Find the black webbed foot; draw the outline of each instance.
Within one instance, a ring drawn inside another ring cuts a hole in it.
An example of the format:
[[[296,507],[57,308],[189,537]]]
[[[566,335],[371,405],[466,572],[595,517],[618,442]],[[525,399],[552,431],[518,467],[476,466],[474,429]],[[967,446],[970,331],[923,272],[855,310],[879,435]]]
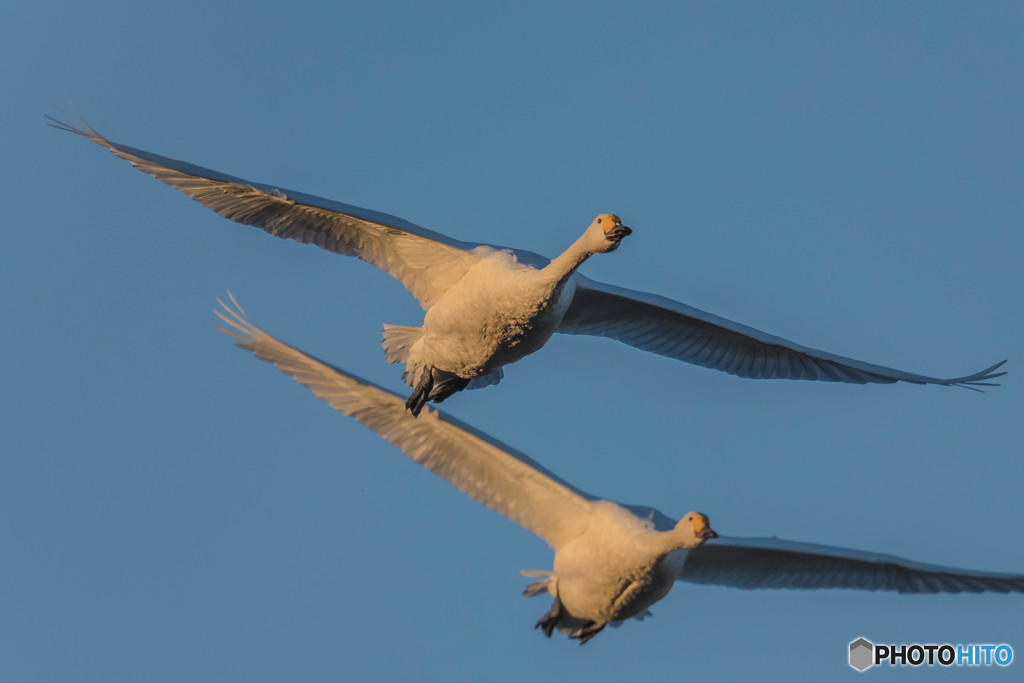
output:
[[[469,380],[450,372],[439,370],[434,367],[431,371],[433,383],[433,387],[428,396],[427,400],[436,403],[440,403],[450,396],[464,389],[468,385]]]
[[[547,637],[550,638],[563,614],[563,606],[559,599],[556,597],[550,609],[535,625],[535,629],[540,628]]]
[[[413,417],[417,417],[426,403],[433,388],[434,382],[433,374],[430,368],[425,367],[412,393],[406,401],[405,406],[411,413]]]
[[[404,404],[414,417],[418,416],[425,404],[429,402],[440,403],[453,394],[465,388],[470,380],[460,377],[453,373],[433,368],[424,368],[422,373],[412,393]]]
[[[607,624],[603,623],[599,624],[595,622],[589,622],[588,625],[578,630],[569,636],[572,638],[580,639],[580,645],[584,644],[594,637],[604,629]]]

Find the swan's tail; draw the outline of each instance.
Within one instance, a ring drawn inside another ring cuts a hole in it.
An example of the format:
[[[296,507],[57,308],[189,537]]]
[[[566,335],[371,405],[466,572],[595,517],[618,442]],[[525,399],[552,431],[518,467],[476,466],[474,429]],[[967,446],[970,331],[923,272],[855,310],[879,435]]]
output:
[[[417,327],[385,324],[382,332],[383,340],[381,344],[385,351],[385,358],[388,363],[407,363],[410,357],[412,348],[423,336],[423,328]]]
[[[527,597],[533,597],[549,593],[557,598],[557,584],[552,572],[541,570],[521,570],[521,574],[528,577],[541,579],[530,584],[523,590],[523,595]]]
[[[410,386],[415,386],[422,374],[424,367],[417,353],[417,360],[413,361],[413,347],[423,339],[423,329],[419,327],[384,324],[382,346],[385,352],[385,358],[388,363],[406,363],[406,368],[402,376],[403,381]]]

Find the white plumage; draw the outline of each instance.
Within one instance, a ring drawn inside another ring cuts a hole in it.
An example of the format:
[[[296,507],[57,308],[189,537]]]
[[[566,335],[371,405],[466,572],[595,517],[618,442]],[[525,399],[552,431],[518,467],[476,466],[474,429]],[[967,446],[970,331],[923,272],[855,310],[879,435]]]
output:
[[[549,636],[556,627],[585,643],[605,626],[648,615],[648,608],[668,593],[675,581],[749,588],[844,588],[897,591],[903,593],[1024,592],[1024,576],[970,571],[918,563],[893,556],[769,538],[717,538],[704,515],[691,511],[678,522],[649,507],[624,505],[583,493],[526,456],[439,411],[429,409],[417,420],[407,413],[400,397],[326,364],[270,336],[250,322],[237,304],[216,313],[233,328],[221,330],[241,341],[238,345],[269,361],[341,413],[356,419],[402,450],[406,456],[439,475],[470,496],[539,536],[555,550],[553,571],[524,571],[527,576],[540,579],[526,587],[526,596],[549,592],[555,599],[552,609],[537,623]]]
[[[996,372],[1002,363],[963,377],[939,378],[905,372],[805,347],[660,296],[596,282],[575,272],[590,255],[614,250],[629,232],[614,215],[602,214],[573,245],[553,261],[528,251],[460,241],[389,215],[269,185],[255,183],[110,141],[84,122],[68,118],[67,123],[51,119],[57,127],[85,137],[105,147],[140,170],[181,191],[225,217],[285,237],[367,261],[397,278],[427,311],[421,327],[386,325],[384,344],[387,361],[406,363],[405,381],[415,388],[408,405],[416,414],[425,401],[440,401],[458,390],[496,384],[502,377],[502,367],[542,347],[554,332],[603,336],[658,354],[743,377],[803,379],[857,383],[910,383],[970,386],[981,385],[1005,372]]]

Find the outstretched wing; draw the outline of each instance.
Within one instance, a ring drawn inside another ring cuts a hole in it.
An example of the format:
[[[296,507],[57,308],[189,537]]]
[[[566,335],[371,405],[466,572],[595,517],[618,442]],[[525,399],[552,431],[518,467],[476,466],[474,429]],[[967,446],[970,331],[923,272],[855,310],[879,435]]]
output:
[[[996,386],[985,381],[1007,374],[996,371],[1006,360],[974,374],[956,378],[938,378],[910,373],[809,348],[658,295],[630,290],[599,282],[577,275],[575,295],[558,331],[569,334],[584,334],[614,338],[636,348],[746,378],[765,379],[800,379],[855,383],[891,383],[902,381],[911,383],[965,386]]]
[[[445,479],[471,497],[541,537],[554,548],[581,532],[589,520],[590,501],[594,498],[571,486],[528,457],[452,418],[429,407],[416,419],[408,412],[401,397],[320,361],[274,338],[250,322],[232,296],[235,309],[226,305],[216,314],[233,329],[220,329],[240,341],[239,346],[272,363],[337,411],[360,422],[400,449],[407,457]]]
[[[458,241],[390,215],[269,185],[259,184],[111,141],[83,121],[66,115],[66,122],[48,116],[54,127],[85,137],[106,148],[138,169],[179,190],[224,217],[237,222],[258,227],[275,236],[313,244],[339,254],[358,257],[385,271],[401,282],[425,309],[464,275],[480,258],[470,251],[479,245]]]
[[[748,589],[779,588],[802,589],[833,588],[897,591],[901,593],[1024,592],[1024,576],[966,570],[914,562],[894,556],[808,543],[802,543],[770,538],[729,538],[723,537],[688,551],[684,566],[678,580],[693,583],[717,585]]]

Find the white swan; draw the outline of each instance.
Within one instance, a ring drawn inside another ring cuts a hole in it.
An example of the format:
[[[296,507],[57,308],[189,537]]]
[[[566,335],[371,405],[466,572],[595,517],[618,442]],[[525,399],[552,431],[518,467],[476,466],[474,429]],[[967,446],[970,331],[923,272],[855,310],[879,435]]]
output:
[[[1024,576],[971,571],[911,562],[895,556],[768,538],[717,538],[705,515],[690,511],[678,523],[652,508],[623,505],[583,493],[526,456],[447,415],[429,408],[418,420],[405,412],[401,397],[349,375],[275,339],[251,323],[232,296],[235,308],[225,306],[216,314],[234,329],[220,329],[239,340],[239,346],[270,362],[341,413],[356,419],[402,450],[406,456],[439,475],[470,496],[544,539],[555,551],[553,571],[523,571],[528,576],[540,578],[523,591],[528,597],[548,592],[555,598],[551,609],[537,624],[549,637],[556,627],[585,643],[607,625],[645,616],[649,607],[667,595],[675,581],[749,588],[848,588],[898,591],[902,593],[1024,592]]]
[[[602,213],[564,253],[551,261],[533,252],[459,241],[385,214],[268,185],[262,185],[110,141],[86,123],[69,117],[65,123],[47,116],[55,127],[91,139],[142,171],[179,190],[228,219],[261,228],[274,235],[311,243],[340,254],[356,256],[382,269],[400,281],[427,312],[421,327],[385,325],[383,345],[387,362],[407,364],[402,378],[414,389],[407,404],[415,416],[426,401],[439,402],[459,390],[496,384],[502,377],[502,367],[540,349],[554,332],[606,336],[651,352],[747,378],[787,378],[859,383],[909,383],[974,386],[1006,373],[996,371],[1003,362],[968,376],[944,379],[910,373],[812,349],[659,296],[612,286],[585,278],[575,271],[590,255],[613,251],[630,231],[616,216]]]

